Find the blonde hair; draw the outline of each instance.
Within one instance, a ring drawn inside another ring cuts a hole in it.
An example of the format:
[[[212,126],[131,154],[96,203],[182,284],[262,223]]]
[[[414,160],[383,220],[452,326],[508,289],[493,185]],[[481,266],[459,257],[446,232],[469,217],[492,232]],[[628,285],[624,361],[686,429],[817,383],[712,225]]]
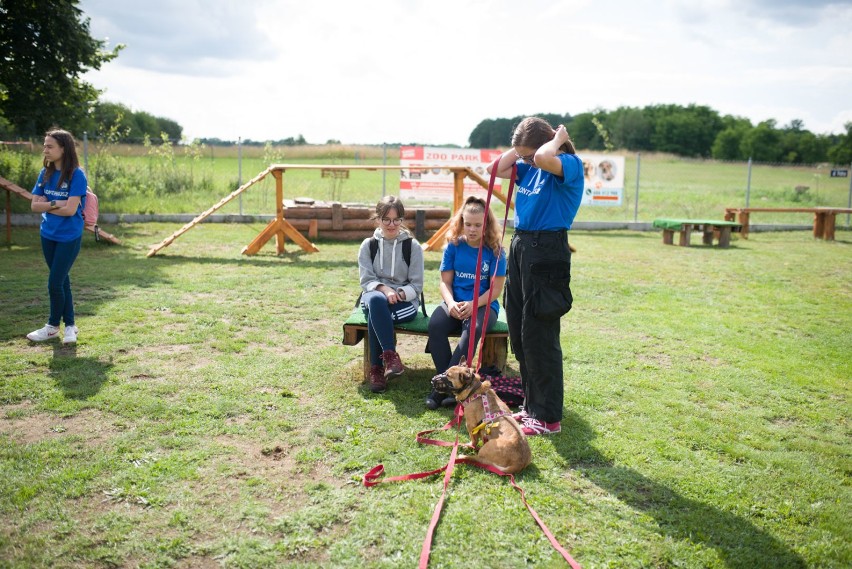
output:
[[[486,203],[483,199],[473,196],[469,196],[466,200],[463,205],[453,217],[449,228],[447,232],[447,241],[457,245],[464,234],[464,221],[463,217],[465,213],[474,214],[484,213],[486,208]],[[502,245],[500,241],[500,235],[497,228],[498,224],[493,211],[489,208],[482,239],[485,245],[492,250],[495,256],[499,258],[502,251]]]

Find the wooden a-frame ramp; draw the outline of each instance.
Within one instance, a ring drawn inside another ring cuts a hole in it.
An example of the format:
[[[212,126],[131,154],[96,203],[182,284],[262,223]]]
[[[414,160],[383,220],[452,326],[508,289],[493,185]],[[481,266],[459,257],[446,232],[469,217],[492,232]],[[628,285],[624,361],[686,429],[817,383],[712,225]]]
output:
[[[276,217],[241,252],[246,255],[255,255],[273,236],[276,237],[277,253],[280,255],[285,252],[285,241],[287,237],[307,252],[317,252],[318,248],[306,238],[284,218],[283,175],[286,170],[291,169],[334,171],[366,170],[371,171],[385,170],[416,169],[421,168],[402,168],[398,165],[346,165],[276,164],[270,166],[265,170],[186,224],[166,239],[149,250],[146,257],[152,257],[175,240],[271,173],[276,181]],[[464,177],[470,178],[487,190],[489,183],[469,167],[455,166],[434,166],[452,171],[454,175],[453,212],[457,211],[464,203]],[[422,246],[425,251],[440,249],[443,244],[443,239],[450,226],[449,220]],[[495,189],[493,195],[506,204],[506,198],[499,189]]]
[[[7,190],[6,195],[6,216],[7,242],[11,242],[11,194],[13,193],[32,202],[33,194],[10,181],[0,176],[0,188]],[[104,231],[98,227],[97,232],[94,225],[88,226],[84,225],[84,229],[96,234],[99,239],[103,239],[114,244],[121,244],[120,240],[111,234]]]

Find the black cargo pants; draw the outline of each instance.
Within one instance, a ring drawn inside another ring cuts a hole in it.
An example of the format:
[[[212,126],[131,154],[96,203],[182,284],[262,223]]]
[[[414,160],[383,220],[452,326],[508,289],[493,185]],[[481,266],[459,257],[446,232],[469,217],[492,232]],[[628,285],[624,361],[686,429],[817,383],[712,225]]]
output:
[[[570,288],[570,252],[566,230],[555,231],[516,231],[512,238],[508,260],[506,285],[504,297],[511,347],[519,363],[525,397],[525,409],[529,415],[541,421],[553,422],[562,420],[564,387],[563,382],[562,352],[560,342],[560,317],[569,311],[573,300]]]

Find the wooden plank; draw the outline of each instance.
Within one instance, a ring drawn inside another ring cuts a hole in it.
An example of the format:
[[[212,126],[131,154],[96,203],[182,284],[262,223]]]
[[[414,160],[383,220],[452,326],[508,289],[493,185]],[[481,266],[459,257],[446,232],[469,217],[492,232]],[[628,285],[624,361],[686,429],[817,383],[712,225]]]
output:
[[[690,246],[692,227],[692,223],[686,223],[682,225],[679,236],[679,245],[687,247]]]
[[[335,202],[337,203],[332,204],[331,215],[332,226],[330,227],[334,230],[343,230],[343,223],[342,204]],[[376,224],[372,224],[373,226]]]
[[[146,256],[151,257],[161,250],[169,245],[176,239],[194,227],[206,218],[235,198],[240,194],[267,176],[272,171],[268,168],[227,196],[223,198],[216,204],[186,224],[180,229],[164,240],[159,244],[151,248]]]

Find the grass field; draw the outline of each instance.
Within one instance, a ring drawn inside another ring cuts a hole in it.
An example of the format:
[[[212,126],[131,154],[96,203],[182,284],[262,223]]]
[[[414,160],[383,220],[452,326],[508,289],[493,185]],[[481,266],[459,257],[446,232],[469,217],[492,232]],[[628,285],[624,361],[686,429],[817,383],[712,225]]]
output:
[[[238,254],[263,225],[201,225],[154,258],[144,258],[149,247],[179,228],[172,223],[107,227],[126,242],[121,247],[96,244],[88,234],[72,274],[81,339],[75,349],[29,343],[23,335],[46,321],[46,275],[35,228],[14,228],[14,243],[0,252],[0,568],[62,567],[414,567],[441,487],[441,477],[364,489],[359,477],[380,462],[390,476],[433,469],[447,462],[448,449],[415,444],[415,432],[444,425],[450,411],[427,411],[422,403],[433,369],[421,342],[406,337],[399,349],[409,371],[383,395],[372,395],[361,377],[361,347],[342,346],[342,322],[357,294],[356,243],[319,242],[320,253],[306,254],[292,246],[279,258],[270,245],[254,258]],[[550,438],[531,438],[534,461],[518,478],[531,504],[582,567],[839,568],[852,566],[849,397],[852,368],[852,236],[841,230],[835,242],[814,241],[807,232],[758,234],[727,249],[664,247],[657,233],[573,232],[574,309],[561,322],[566,388],[563,432]],[[459,465],[435,540],[431,567],[564,567],[505,479]],[[427,253],[427,301],[437,298],[439,253]]]

